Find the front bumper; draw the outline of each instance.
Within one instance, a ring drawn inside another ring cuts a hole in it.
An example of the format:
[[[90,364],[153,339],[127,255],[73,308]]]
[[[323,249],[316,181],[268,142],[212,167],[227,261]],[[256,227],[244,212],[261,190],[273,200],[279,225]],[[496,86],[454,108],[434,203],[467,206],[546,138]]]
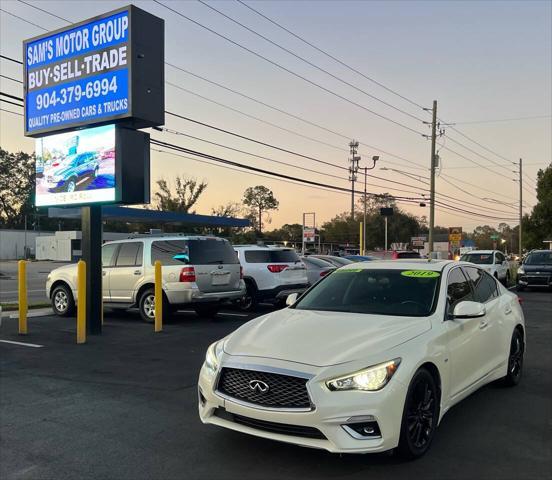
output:
[[[519,274],[517,280],[518,285],[526,287],[526,286],[533,287],[552,287],[552,274],[547,272],[544,274],[531,274],[533,273]]]
[[[199,416],[203,423],[216,425],[251,435],[307,447],[323,449],[335,453],[371,453],[387,451],[398,446],[402,416],[407,387],[401,383],[393,379],[379,392],[362,392],[358,391],[340,392],[328,391],[323,380],[316,376],[319,368],[302,366],[302,373],[314,375],[306,385],[314,408],[309,411],[294,411],[279,409],[269,409],[237,402],[216,392],[214,379],[204,366],[201,370],[199,380]],[[286,433],[279,433],[251,426],[265,423],[283,424],[289,431],[291,426],[308,427],[318,429],[324,438],[309,438]],[[376,420],[382,436],[360,438],[349,428],[344,428],[347,424],[358,423],[370,417]],[[297,370],[298,365],[277,361],[280,367]],[[232,421],[233,415],[252,419],[247,423]],[[275,366],[273,359],[270,365]]]

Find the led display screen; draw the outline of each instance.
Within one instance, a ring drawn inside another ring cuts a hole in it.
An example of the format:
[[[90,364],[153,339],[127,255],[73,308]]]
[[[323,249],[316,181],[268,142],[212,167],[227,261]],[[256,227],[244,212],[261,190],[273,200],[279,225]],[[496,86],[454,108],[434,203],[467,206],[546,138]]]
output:
[[[99,127],[48,136],[36,140],[36,206],[57,206],[83,204],[102,202],[114,202],[116,198],[116,130],[115,125],[108,125]]]

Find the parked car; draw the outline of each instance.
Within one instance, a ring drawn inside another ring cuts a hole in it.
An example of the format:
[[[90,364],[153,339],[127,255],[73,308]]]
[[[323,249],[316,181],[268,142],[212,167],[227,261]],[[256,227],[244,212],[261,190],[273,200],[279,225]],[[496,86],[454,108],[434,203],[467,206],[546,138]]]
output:
[[[343,267],[320,281],[298,299],[294,294],[288,299],[289,307],[254,319],[209,347],[199,375],[198,410],[202,422],[269,439],[341,453],[363,453],[388,451],[396,448],[406,458],[420,457],[429,449],[439,422],[451,407],[487,383],[501,379],[505,385],[515,386],[521,380],[525,345],[525,324],[518,298],[477,265],[447,261],[414,261],[408,262],[363,262]],[[476,425],[483,435],[485,425]]]
[[[320,259],[330,263],[336,267],[339,268],[346,265],[353,263],[354,262],[343,257],[341,257],[330,255],[312,255],[309,257]]]
[[[525,288],[540,287],[547,287],[552,289],[552,250],[533,250],[528,254],[523,263],[519,268],[517,272],[517,290],[522,292]]]
[[[233,247],[237,253],[239,261],[243,269],[243,276],[247,290],[240,307],[246,311],[251,311],[259,301],[284,306],[287,295],[294,292],[302,293],[309,285],[306,268],[295,251],[290,248],[277,247],[260,245],[238,245]]]
[[[329,262],[310,256],[301,257],[302,262],[304,263],[307,270],[307,276],[309,284],[312,285],[328,274],[334,271],[337,268]]]
[[[366,255],[346,255],[342,258],[345,258],[354,262],[360,262],[377,260],[375,257]]]
[[[94,178],[98,176],[99,172],[99,161],[95,152],[87,152],[68,156],[62,161],[56,161],[45,171],[47,187],[51,191],[61,191],[72,192],[78,189],[79,182],[86,177],[90,177]]]
[[[413,259],[418,259],[422,258],[418,251],[410,250],[399,250],[401,251],[393,250],[382,250],[380,251],[375,251],[369,252],[369,256],[374,257],[374,259],[383,260]]]
[[[507,286],[510,282],[510,265],[503,253],[497,250],[473,250],[461,256],[460,260],[481,265],[482,268],[497,279],[501,281]]]
[[[214,237],[204,236],[162,235],[149,235],[106,243],[102,246],[103,300],[106,307],[126,308],[137,307],[143,320],[151,322],[155,317],[154,274],[154,262],[159,259],[162,263],[163,295],[167,308],[162,310],[169,313],[183,306],[192,307],[201,317],[210,317],[217,314],[222,302],[240,299],[245,293],[245,285],[241,276],[241,268],[231,244],[226,240]],[[68,316],[74,313],[77,296],[77,267],[75,263],[55,269],[47,276],[46,293],[51,300],[54,312],[61,316]]]

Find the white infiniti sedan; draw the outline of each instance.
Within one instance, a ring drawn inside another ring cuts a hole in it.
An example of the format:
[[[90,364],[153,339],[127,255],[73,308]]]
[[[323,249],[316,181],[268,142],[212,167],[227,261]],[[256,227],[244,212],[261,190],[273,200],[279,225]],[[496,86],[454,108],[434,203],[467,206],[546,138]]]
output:
[[[368,453],[396,449],[405,458],[417,458],[428,450],[439,422],[452,406],[485,384],[500,379],[507,385],[515,385],[521,380],[525,342],[524,316],[518,298],[478,266],[463,262],[425,261],[357,263],[338,269],[315,285],[297,300],[296,294],[290,295],[288,308],[256,318],[209,347],[199,378],[199,414],[202,421],[260,437],[342,453]]]

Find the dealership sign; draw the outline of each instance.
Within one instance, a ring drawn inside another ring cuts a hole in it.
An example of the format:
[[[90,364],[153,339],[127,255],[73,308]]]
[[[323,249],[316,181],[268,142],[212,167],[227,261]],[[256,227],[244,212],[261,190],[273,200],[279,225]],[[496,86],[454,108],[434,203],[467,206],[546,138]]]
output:
[[[36,140],[36,173],[35,206],[59,206],[88,205],[96,203],[145,203],[149,201],[149,184],[150,180],[149,167],[149,134],[111,124],[103,126],[42,137]]]
[[[129,6],[29,40],[24,42],[25,136],[39,136],[49,133],[116,121],[124,121],[130,126],[137,128],[164,124],[164,86],[164,24],[162,20],[134,6]]]

